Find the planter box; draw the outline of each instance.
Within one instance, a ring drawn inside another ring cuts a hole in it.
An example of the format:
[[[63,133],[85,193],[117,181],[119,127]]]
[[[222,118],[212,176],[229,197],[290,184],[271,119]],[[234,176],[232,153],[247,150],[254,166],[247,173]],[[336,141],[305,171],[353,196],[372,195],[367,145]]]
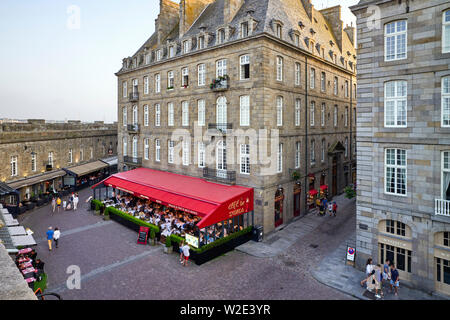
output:
[[[26,207],[28,209],[26,210],[31,210],[35,208],[35,203],[33,202],[29,202],[31,203],[28,203]]]
[[[221,255],[233,250],[237,247],[251,240],[252,236],[252,232],[249,232],[241,236],[231,240],[223,244],[218,246],[199,254],[191,250],[190,255],[190,260],[194,261],[196,265],[200,265],[205,263]]]
[[[37,206],[41,206],[45,204],[45,200],[43,199],[38,199],[37,202]]]

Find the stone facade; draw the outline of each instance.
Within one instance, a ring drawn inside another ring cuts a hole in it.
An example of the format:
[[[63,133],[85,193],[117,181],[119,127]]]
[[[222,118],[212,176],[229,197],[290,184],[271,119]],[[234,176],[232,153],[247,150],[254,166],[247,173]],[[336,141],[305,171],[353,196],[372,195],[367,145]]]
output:
[[[155,28],[157,32],[131,57],[124,59],[123,67],[118,73],[118,135],[119,171],[141,166],[193,176],[211,178],[198,164],[198,137],[203,135],[206,148],[206,168],[217,169],[217,143],[226,140],[227,175],[233,173],[232,178],[221,182],[253,187],[255,191],[255,224],[263,225],[265,234],[274,231],[277,225],[291,221],[294,217],[294,187],[302,187],[299,200],[301,207],[297,214],[304,215],[307,211],[307,193],[311,188],[319,189],[320,184],[328,184],[336,195],[353,182],[356,101],[354,87],[356,83],[356,51],[349,35],[355,31],[353,27],[342,28],[339,6],[326,9],[326,15],[314,9],[309,1],[275,0],[254,1],[250,0],[182,1],[179,7],[180,21],[195,21],[184,28],[172,28],[169,35],[163,33],[160,21],[170,21],[169,25],[176,25],[173,15],[174,2],[163,0]],[[182,143],[175,144],[175,164],[168,163],[169,140],[177,142],[181,139],[174,135],[183,131],[190,137],[189,165],[182,165]],[[222,89],[215,89],[212,83],[217,77],[217,61],[226,59],[227,85]],[[248,144],[250,148],[250,174],[241,173],[240,143]],[[240,99],[248,95],[250,103],[249,125],[241,125]],[[275,195],[281,187],[284,193],[282,218],[275,223]],[[258,133],[266,129],[272,138],[279,134],[278,141],[250,140],[250,133]],[[198,127],[198,100],[205,100],[205,126]],[[249,57],[249,78],[242,77],[241,56]],[[278,173],[276,169],[278,143],[282,143],[282,170]],[[189,102],[188,126],[182,123],[182,103]],[[283,98],[281,126],[277,122],[277,97]],[[226,101],[225,117],[218,119],[219,101],[225,97]],[[199,85],[199,64],[205,65],[205,84]],[[295,169],[296,142],[300,143],[300,167]],[[282,79],[277,81],[277,58],[282,57]],[[169,102],[174,106],[174,125],[169,127]],[[312,139],[315,144],[315,164],[311,165],[310,158]],[[182,86],[184,67],[188,70],[188,86]],[[172,70],[174,75],[174,88],[169,88],[168,74]],[[229,126],[225,135],[214,128],[223,124]],[[295,123],[297,98],[300,102],[299,123]],[[311,124],[311,101],[315,103],[314,127]],[[312,67],[315,71],[314,89],[310,88]],[[160,92],[156,92],[156,77],[160,77]],[[156,161],[157,139],[159,144],[160,160]],[[183,52],[184,40],[189,42],[188,52]],[[324,87],[321,91],[321,73],[325,74]],[[322,103],[325,107],[323,126],[321,122]],[[296,64],[301,67],[296,85]],[[336,95],[334,95],[334,77],[338,79]],[[145,142],[148,138],[148,160],[146,160]],[[298,181],[294,181],[292,174],[294,170],[298,172]],[[199,37],[205,37],[204,47],[200,47]],[[176,47],[174,56],[170,56],[170,46]],[[324,158],[321,162],[322,140],[324,141]],[[224,41],[218,41],[222,29],[225,36]],[[281,26],[281,40],[277,33],[277,25]],[[336,161],[333,184],[333,157]],[[243,23],[248,27],[248,33],[243,33]],[[162,12],[169,12],[171,17],[164,17]],[[239,133],[243,133],[245,140],[240,141]],[[335,105],[337,112],[335,126],[334,117]],[[309,182],[314,175],[314,186]],[[158,59],[159,49],[162,56]]]
[[[362,1],[351,9],[357,17],[358,43],[358,53],[357,170],[357,263],[362,269],[369,255],[378,263],[383,263],[388,249],[394,252],[394,262],[405,270],[400,270],[400,279],[428,292],[438,291],[450,295],[450,285],[443,282],[443,272],[450,272],[449,268],[442,267],[450,258],[450,247],[444,244],[443,236],[450,231],[450,214],[438,211],[440,203],[447,203],[442,172],[443,151],[450,151],[450,129],[441,125],[442,107],[442,78],[450,75],[450,53],[443,53],[443,15],[450,7],[450,2],[433,0],[421,1]],[[406,81],[406,125],[398,127],[388,127],[385,122],[385,87],[392,81]],[[385,154],[387,149],[397,149],[406,150],[406,194],[387,193],[388,187]],[[406,54],[404,58],[392,60],[385,58],[385,40],[387,25],[397,21],[406,21]],[[392,220],[394,224],[394,229],[388,227]]]
[[[117,124],[105,124],[101,121],[93,123],[82,123],[78,121],[69,121],[65,123],[47,123],[43,120],[28,120],[27,123],[4,123],[0,125],[0,164],[0,178],[2,182],[11,183],[26,178],[30,178],[48,171],[46,166],[49,162],[49,153],[53,152],[53,166],[50,171],[71,167],[102,158],[117,154]],[[29,186],[28,194],[45,191],[43,184]],[[12,177],[11,158],[17,156],[17,167],[16,174]],[[21,200],[25,197],[28,188],[21,188]],[[35,168],[32,167],[32,153],[36,154],[36,163]],[[69,162],[69,152],[72,148],[72,163]]]

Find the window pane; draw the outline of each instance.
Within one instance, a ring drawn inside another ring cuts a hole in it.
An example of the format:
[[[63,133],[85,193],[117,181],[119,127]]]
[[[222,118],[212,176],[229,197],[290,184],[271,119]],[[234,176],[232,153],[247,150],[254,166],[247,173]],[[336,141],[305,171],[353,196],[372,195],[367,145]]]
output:
[[[396,247],[397,251],[397,267],[399,270],[406,271],[405,258],[405,249],[397,248]]]

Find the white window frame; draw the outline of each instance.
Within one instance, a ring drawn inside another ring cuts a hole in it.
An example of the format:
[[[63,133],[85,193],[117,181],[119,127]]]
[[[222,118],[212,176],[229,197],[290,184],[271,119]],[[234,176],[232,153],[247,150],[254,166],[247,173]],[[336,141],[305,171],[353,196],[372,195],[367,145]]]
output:
[[[145,95],[149,94],[149,80],[148,76],[145,76],[144,79],[144,94],[147,94]]]
[[[315,140],[311,140],[310,155],[310,164],[311,166],[315,165],[316,161],[315,156]]]
[[[198,107],[198,126],[205,126],[205,115],[206,103],[204,99],[199,99],[197,103]]]
[[[325,126],[325,118],[326,108],[326,104],[324,103],[322,103],[321,108],[321,125],[322,127]]]
[[[310,87],[311,89],[315,89],[315,70],[316,69],[312,68],[310,70]]]
[[[189,71],[188,67],[186,67],[182,69],[182,87],[189,86]]]
[[[170,140],[168,142],[168,163],[173,164],[174,162],[174,141]]]
[[[175,57],[175,47],[176,46],[172,45],[170,46],[169,47],[169,58],[171,58]]]
[[[155,75],[155,93],[160,93],[161,91],[161,76],[159,73]]]
[[[155,126],[157,127],[161,126],[161,108],[160,104],[156,104],[155,107]]]
[[[247,96],[241,96],[240,99],[240,126],[250,126],[250,96],[246,95]]]
[[[122,116],[123,126],[125,126],[126,127],[128,123],[126,122],[128,121],[127,118],[127,108],[125,105],[122,110]]]
[[[385,61],[395,61],[405,59],[407,59],[408,44],[407,43],[407,30],[408,32],[407,20],[398,20],[385,24],[384,29],[384,47],[385,45],[384,52]],[[399,37],[405,35],[405,48],[404,57],[398,57],[403,54],[403,52],[399,53],[398,48]],[[390,38],[394,38],[393,44],[394,48],[394,56],[392,57],[388,56],[388,42]],[[400,22],[405,22],[405,31],[397,31]],[[395,31],[388,34],[388,27],[392,25],[393,23]]]
[[[334,91],[333,89],[334,95],[336,95],[337,97],[338,93],[338,86],[339,80],[338,82],[338,77],[334,77]]]
[[[127,98],[128,97],[127,86],[127,81],[125,81],[122,83],[123,89],[122,87],[123,91],[123,98]]]
[[[168,71],[167,86],[167,90],[174,90],[175,84],[175,82],[174,71]]]
[[[385,82],[384,87],[384,127],[404,128],[408,127],[407,126],[407,108],[408,110],[407,99],[408,94],[407,91],[407,81],[401,80],[391,81]],[[391,111],[388,106],[391,101],[393,104],[392,114],[393,113],[394,124],[388,123],[388,115]],[[404,109],[404,119],[399,118],[399,103],[402,103],[403,101],[405,106]],[[394,84],[394,96],[388,98],[388,85]],[[404,95],[398,95],[399,85],[404,85]],[[398,124],[400,120],[405,124]]]
[[[138,112],[139,114],[138,110],[138,106],[136,104],[134,107],[133,105],[132,114],[132,124],[134,125],[138,125]]]
[[[247,21],[240,23],[240,37],[243,38],[248,37],[249,35],[249,22]]]
[[[277,173],[282,173],[283,171],[283,143],[279,143],[279,144],[277,152]]]
[[[295,84],[296,86],[300,86],[301,84],[301,64],[297,62],[296,61],[295,66]]]
[[[138,138],[137,136],[133,136],[132,143],[132,156],[133,158],[137,158],[138,156]]]
[[[301,122],[301,99],[299,98],[297,98],[295,102],[295,114],[294,116],[295,126],[300,126]]]
[[[205,37],[203,36],[199,36],[198,39],[198,49],[200,50],[205,48]]]
[[[337,127],[338,125],[338,107],[336,104],[334,107],[334,127]]]
[[[182,126],[189,126],[189,102],[187,101],[182,101]]]
[[[144,126],[147,127],[149,126],[149,109],[148,105],[144,105]]]
[[[240,174],[249,175],[250,173],[250,145],[246,144],[241,144],[240,147]]]
[[[450,127],[450,76],[446,76],[441,79],[441,127]]]
[[[18,176],[18,156],[11,156],[11,176],[13,177]]]
[[[127,141],[128,143],[127,138],[128,137],[123,137],[122,141],[123,151],[123,156],[127,156],[128,154]]]
[[[184,40],[182,44],[183,48],[183,54],[186,54],[190,52],[189,40],[185,40],[185,42]]]
[[[326,142],[325,139],[322,139],[321,144],[321,162],[324,163],[325,161],[325,146]]]
[[[283,81],[283,57],[279,56],[277,56],[276,61],[277,61],[276,78],[277,81]]]
[[[221,59],[216,62],[216,77],[218,78],[222,76],[222,77],[227,75],[227,59]]]
[[[149,160],[149,140],[150,139],[146,138],[144,140],[144,158],[145,160]]]
[[[321,91],[324,92],[326,91],[326,76],[325,72],[321,72]]]
[[[162,51],[163,50],[160,49],[156,50],[156,55],[155,53],[156,57],[156,61],[161,61],[162,57]]]
[[[161,160],[161,140],[159,139],[155,139],[155,160],[156,162],[160,162]]]
[[[182,143],[182,163],[184,166],[188,166],[190,163],[190,144],[188,140],[183,140]]]
[[[240,56],[240,80],[246,80],[250,79],[250,55],[246,54],[248,55],[244,55]],[[249,70],[248,74],[248,78],[245,77],[245,69],[247,65]]]
[[[283,110],[284,98],[281,96],[277,96],[277,98],[276,103],[277,103],[276,107],[277,125],[278,126],[282,126],[283,124]]]
[[[206,82],[206,65],[204,64],[199,64],[198,67],[198,86],[205,86]]]
[[[450,150],[446,150],[448,151],[442,151],[441,154],[441,199],[446,199],[446,189],[444,189],[444,173],[446,172],[450,174]],[[447,160],[448,158],[447,164],[447,168],[446,166],[446,162],[445,160],[446,156],[445,156],[447,153]]]
[[[68,163],[71,164],[73,163],[73,149],[69,149],[69,158]]]
[[[300,168],[301,162],[301,142],[299,141],[296,142],[295,159],[295,165],[294,163],[295,169],[296,169]]]
[[[385,194],[407,197],[407,150],[401,149],[389,148],[385,148],[384,175],[384,190]],[[399,170],[405,170],[405,194],[398,192],[397,179],[397,174]],[[388,171],[388,167],[394,170],[394,182],[395,188],[394,192],[389,192],[387,188],[387,183],[388,179],[387,175]],[[405,165],[399,165],[397,161],[399,157],[399,152],[404,153],[405,157],[404,161]],[[390,163],[388,165],[388,151],[394,151],[394,164]]]
[[[168,126],[174,126],[174,103],[170,102],[168,104]]]
[[[450,10],[447,10],[443,12],[442,25],[442,53],[449,53],[450,51]],[[446,41],[447,39],[448,43]]]
[[[200,168],[204,168],[206,165],[206,147],[204,142],[198,142],[198,167]]]
[[[310,106],[310,126],[313,127],[315,126],[315,101],[311,101]]]

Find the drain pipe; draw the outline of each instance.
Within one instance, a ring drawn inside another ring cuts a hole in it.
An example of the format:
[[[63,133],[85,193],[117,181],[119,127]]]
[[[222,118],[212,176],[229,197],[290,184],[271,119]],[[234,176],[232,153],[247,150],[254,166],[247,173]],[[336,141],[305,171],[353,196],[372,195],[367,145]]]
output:
[[[307,187],[308,173],[308,56],[305,56],[305,144],[304,142],[305,148],[305,153],[304,151],[305,157],[305,173],[304,184],[305,196],[304,200],[305,204],[305,213],[309,212],[308,203]]]

